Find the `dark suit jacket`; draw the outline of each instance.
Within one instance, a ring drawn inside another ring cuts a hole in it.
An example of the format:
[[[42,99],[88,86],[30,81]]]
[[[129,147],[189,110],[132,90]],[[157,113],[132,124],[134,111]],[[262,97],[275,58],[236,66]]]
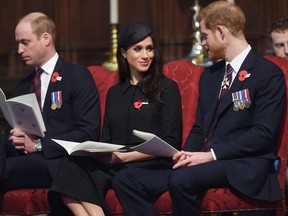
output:
[[[98,141],[100,137],[100,108],[98,91],[90,72],[83,66],[71,64],[59,58],[55,67],[54,72],[58,72],[60,77],[62,77],[61,81],[54,82],[50,81],[45,100],[42,113],[46,128],[45,138],[42,141],[42,147],[44,156],[47,160],[47,164],[51,175],[54,175],[60,161],[59,159],[65,155],[67,155],[66,151],[51,139],[52,138],[82,142],[88,140],[93,140]],[[30,93],[30,87],[36,73],[34,72],[20,82],[16,88],[14,94],[16,96]],[[55,110],[51,109],[51,92],[62,91],[62,107]]]
[[[229,91],[224,95],[222,107],[219,114],[216,118],[216,125],[213,132],[211,149],[212,147],[218,160],[225,160],[225,164],[228,180],[232,187],[245,194],[256,199],[267,200],[276,200],[281,198],[281,194],[276,172],[273,165],[274,164],[276,148],[276,137],[278,134],[284,108],[284,102],[286,98],[286,89],[285,80],[282,71],[273,63],[256,54],[254,51],[250,51],[242,65]],[[200,93],[196,121],[184,147],[185,150],[194,151],[200,151],[213,120],[222,79],[225,68],[225,61],[221,61],[213,66],[205,70],[200,80]],[[233,111],[232,93],[248,88],[251,100],[251,106],[242,110],[237,111]],[[239,80],[239,72],[246,70],[251,76],[242,81]]]

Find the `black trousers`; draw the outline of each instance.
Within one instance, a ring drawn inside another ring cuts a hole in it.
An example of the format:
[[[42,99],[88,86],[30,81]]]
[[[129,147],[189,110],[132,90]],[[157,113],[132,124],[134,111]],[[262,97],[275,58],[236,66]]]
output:
[[[114,190],[122,205],[127,216],[155,216],[156,214],[153,209],[153,204],[156,199],[163,193],[168,190],[168,183],[169,175],[171,172],[171,165],[153,165],[151,166],[142,167],[134,168],[127,168],[121,171],[114,177],[112,182]]]
[[[228,186],[228,182],[226,176],[226,171],[224,165],[221,161],[213,161],[213,162],[201,164],[184,168],[177,169],[172,172],[170,176],[169,185],[169,191],[171,196],[173,209],[173,216],[199,216],[201,213],[201,202],[208,188],[219,188]],[[213,170],[213,176],[211,174]]]
[[[222,161],[212,161],[214,162],[201,164],[196,166],[192,166],[185,168],[181,168],[176,170],[171,173],[169,183],[169,191],[171,196],[173,208],[173,216],[197,216],[201,215],[201,205],[202,199],[208,189],[215,188],[230,187],[226,178],[226,172]],[[255,211],[239,212],[239,216],[276,216],[276,211],[272,210],[270,211]],[[232,216],[234,213],[220,213],[216,216]],[[210,174],[213,172],[213,175]]]
[[[16,189],[31,188],[49,188],[51,183],[51,179],[47,165],[44,155],[40,152],[33,153],[28,155],[22,154],[14,148],[14,147],[7,138],[1,135],[0,138],[0,185],[0,189],[2,193],[10,190]]]

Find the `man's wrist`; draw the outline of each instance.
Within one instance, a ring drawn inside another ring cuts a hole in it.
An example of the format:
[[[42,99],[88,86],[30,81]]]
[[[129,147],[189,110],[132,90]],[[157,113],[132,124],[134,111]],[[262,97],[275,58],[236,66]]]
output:
[[[42,148],[41,139],[36,139],[35,146],[36,150],[38,151],[42,151]]]

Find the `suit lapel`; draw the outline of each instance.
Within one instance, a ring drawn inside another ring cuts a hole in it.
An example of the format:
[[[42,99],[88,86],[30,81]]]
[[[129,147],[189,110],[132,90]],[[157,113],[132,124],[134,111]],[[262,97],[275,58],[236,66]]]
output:
[[[241,71],[245,70],[249,73],[253,73],[251,72],[254,65],[256,54],[251,50],[248,54],[241,66],[233,82],[231,87],[225,95],[223,96],[222,101],[221,108],[219,114],[225,110],[231,103],[233,103],[232,97],[232,93],[237,91],[242,90],[242,86],[250,79],[246,80],[242,80],[244,81],[239,80],[239,76]]]
[[[225,61],[223,60],[219,62],[208,68],[210,75],[208,76],[209,78],[208,82],[209,84],[209,89],[207,97],[207,98],[204,99],[207,100],[207,99],[211,101],[211,106],[205,117],[205,125],[209,125],[211,125],[215,117],[215,113],[217,108],[218,99],[220,91],[222,81],[224,76],[225,68]],[[204,131],[204,134],[208,134],[208,130],[206,131]],[[207,128],[209,129],[211,127],[210,126]]]
[[[63,75],[64,61],[60,58],[59,58],[55,66],[54,71],[51,77],[48,87],[47,91],[43,108],[43,117],[47,116],[49,115],[45,115],[51,110],[51,96],[52,92],[55,92],[60,90],[59,85],[61,85],[61,82],[56,80],[53,80],[53,74],[54,76],[56,72],[60,74],[58,75],[61,77],[63,77]]]

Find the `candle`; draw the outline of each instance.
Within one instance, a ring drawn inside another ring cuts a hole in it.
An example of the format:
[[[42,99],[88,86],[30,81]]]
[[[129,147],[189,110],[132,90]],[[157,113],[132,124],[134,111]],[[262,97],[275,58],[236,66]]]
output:
[[[118,0],[110,0],[110,23],[113,24],[117,24],[118,22]]]

